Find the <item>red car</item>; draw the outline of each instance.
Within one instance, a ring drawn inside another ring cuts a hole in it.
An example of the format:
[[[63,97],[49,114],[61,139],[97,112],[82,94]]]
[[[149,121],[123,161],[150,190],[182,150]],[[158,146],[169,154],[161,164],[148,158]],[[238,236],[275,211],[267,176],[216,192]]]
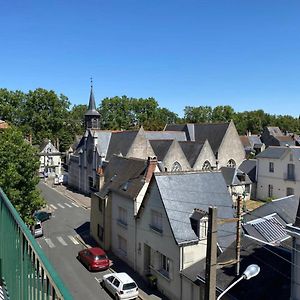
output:
[[[108,269],[111,264],[104,250],[100,248],[95,247],[93,248],[89,248],[79,251],[77,258],[87,267],[89,271],[91,271],[95,270],[95,271]]]

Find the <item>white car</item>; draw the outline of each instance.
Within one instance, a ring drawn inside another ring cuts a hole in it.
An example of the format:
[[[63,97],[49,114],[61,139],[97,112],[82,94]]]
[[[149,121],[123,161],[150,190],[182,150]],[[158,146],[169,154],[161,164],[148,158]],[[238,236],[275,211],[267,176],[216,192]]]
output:
[[[106,287],[114,296],[116,300],[127,299],[135,299],[137,298],[139,293],[138,291],[138,287],[134,280],[127,274],[127,273],[124,272],[120,273],[115,273],[107,274],[103,276],[103,282],[102,280],[103,287]]]
[[[34,237],[38,237],[43,236],[43,230],[42,226],[41,221],[36,221],[36,222],[32,227],[32,233]]]

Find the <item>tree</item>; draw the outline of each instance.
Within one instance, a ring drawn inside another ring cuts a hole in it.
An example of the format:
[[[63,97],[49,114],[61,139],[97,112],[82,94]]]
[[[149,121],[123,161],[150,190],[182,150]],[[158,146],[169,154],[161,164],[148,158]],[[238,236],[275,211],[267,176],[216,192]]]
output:
[[[184,120],[185,118],[186,122],[193,123],[207,123],[212,121],[212,108],[209,106],[202,106],[196,107],[186,106],[184,109]]]
[[[233,119],[234,113],[235,113],[233,108],[231,106],[225,105],[227,106],[216,106],[212,111],[212,121],[215,122],[229,122]]]
[[[0,185],[24,221],[28,224],[33,221],[32,215],[34,211],[42,207],[45,203],[40,194],[36,188],[37,183],[39,182],[39,178],[37,176],[37,170],[39,166],[39,160],[37,154],[37,150],[24,140],[22,133],[13,127],[1,130],[0,131]]]

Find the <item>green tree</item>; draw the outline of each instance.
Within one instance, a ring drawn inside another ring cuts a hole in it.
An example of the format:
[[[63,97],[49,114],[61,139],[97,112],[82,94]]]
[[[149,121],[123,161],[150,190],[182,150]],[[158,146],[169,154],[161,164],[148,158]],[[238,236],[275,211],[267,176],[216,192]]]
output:
[[[0,185],[25,222],[29,224],[33,220],[32,216],[33,212],[43,206],[45,203],[40,194],[36,188],[39,179],[37,176],[37,171],[39,164],[39,160],[35,148],[25,141],[21,132],[14,128],[9,128],[7,129],[0,130]]]
[[[234,113],[235,113],[233,108],[231,106],[225,105],[227,106],[216,106],[212,111],[212,121],[215,122],[229,122],[233,119]]]
[[[184,120],[185,118],[186,122],[193,123],[208,123],[212,121],[212,108],[209,106],[202,106],[196,107],[186,106],[184,109]]]
[[[31,134],[33,139],[33,144],[40,144],[46,138],[50,138],[53,142],[60,138],[61,130],[68,116],[68,110],[70,103],[67,97],[63,95],[57,96],[54,91],[48,91],[44,89],[38,88],[38,89],[31,91],[27,94],[23,112],[24,116],[22,123],[23,129],[27,134]]]

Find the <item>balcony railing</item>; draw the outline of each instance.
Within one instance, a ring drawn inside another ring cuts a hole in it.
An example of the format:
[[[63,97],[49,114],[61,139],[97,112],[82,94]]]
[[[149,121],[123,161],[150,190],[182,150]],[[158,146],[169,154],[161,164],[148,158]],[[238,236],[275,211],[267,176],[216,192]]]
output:
[[[289,181],[296,181],[296,177],[295,174],[291,173],[284,173],[284,180]]]
[[[6,299],[31,300],[46,300],[50,299],[57,300],[63,299],[68,300],[73,298],[64,285],[58,275],[33,237],[29,229],[23,221],[1,188],[0,189],[0,282],[3,291],[7,291]]]

